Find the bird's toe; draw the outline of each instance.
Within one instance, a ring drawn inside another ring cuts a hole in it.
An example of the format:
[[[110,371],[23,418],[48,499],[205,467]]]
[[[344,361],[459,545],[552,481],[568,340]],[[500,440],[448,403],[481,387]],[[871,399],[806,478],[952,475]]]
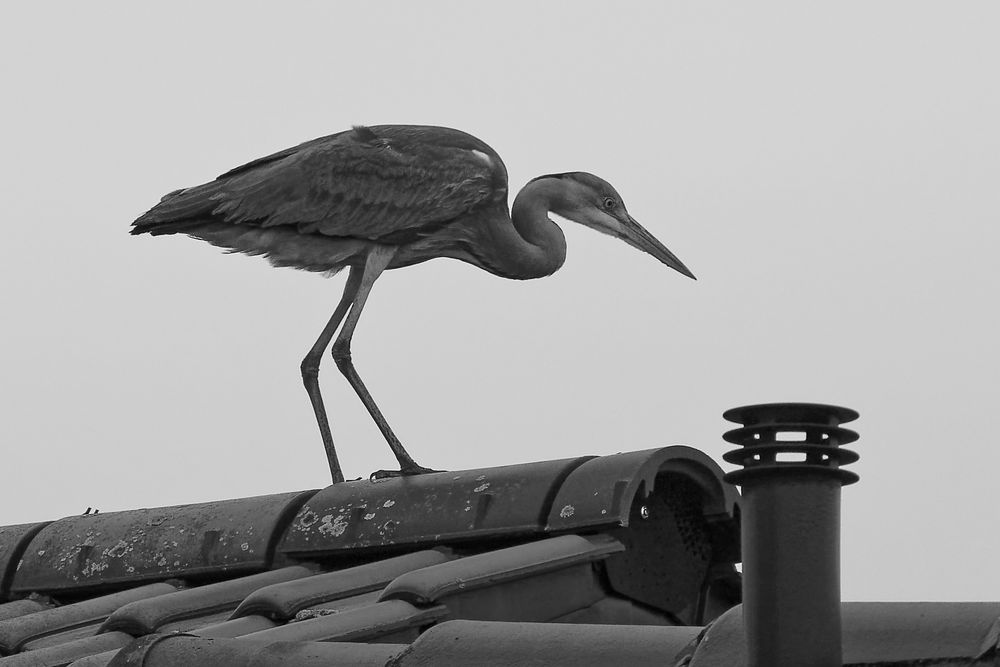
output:
[[[374,482],[380,480],[400,477],[404,477],[439,472],[443,472],[417,465],[402,468],[399,470],[380,470],[373,472],[370,476],[370,481]]]

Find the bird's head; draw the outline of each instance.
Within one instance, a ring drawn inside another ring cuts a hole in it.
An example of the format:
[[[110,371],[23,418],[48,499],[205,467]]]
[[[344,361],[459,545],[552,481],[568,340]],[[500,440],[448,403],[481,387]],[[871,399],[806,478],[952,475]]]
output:
[[[572,172],[541,177],[560,179],[561,195],[552,202],[552,212],[573,221],[622,240],[630,245],[651,255],[669,267],[693,279],[694,275],[677,257],[629,214],[620,195],[610,184],[595,175],[584,172]]]

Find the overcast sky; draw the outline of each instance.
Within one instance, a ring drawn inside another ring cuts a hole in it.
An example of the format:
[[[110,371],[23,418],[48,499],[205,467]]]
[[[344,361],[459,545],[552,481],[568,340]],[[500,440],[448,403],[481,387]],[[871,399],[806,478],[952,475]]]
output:
[[[185,237],[129,237],[128,224],[169,190],[200,183],[254,157],[359,123],[418,123],[459,127],[489,142],[506,160],[513,192],[535,174],[589,170],[614,183],[632,213],[699,276],[694,283],[624,244],[579,226],[567,227],[568,259],[560,273],[539,281],[506,281],[459,262],[442,260],[388,273],[376,285],[354,339],[354,359],[392,425],[418,461],[434,468],[462,469],[689,443],[721,461],[724,409],[750,403],[793,400],[837,403],[859,410],[860,483],[843,491],[844,599],[1000,599],[996,418],[1000,361],[997,307],[1000,192],[1000,5],[991,2],[671,3],[620,3],[309,3],[14,3],[0,10],[2,224],[0,376],[0,525],[58,518],[93,506],[108,511],[325,487],[330,482],[321,444],[299,374],[299,363],[332,311],[344,283],[232,255]],[[395,463],[365,411],[328,357],[320,376],[346,474],[354,478]]]

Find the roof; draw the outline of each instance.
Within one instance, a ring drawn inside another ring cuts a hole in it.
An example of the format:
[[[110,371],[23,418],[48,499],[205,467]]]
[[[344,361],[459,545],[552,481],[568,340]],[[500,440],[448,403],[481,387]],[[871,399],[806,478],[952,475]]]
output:
[[[710,458],[689,447],[668,448],[377,481],[348,482],[321,489],[174,507],[68,517],[53,522],[0,527],[0,656],[0,667],[244,666],[269,667],[336,665],[400,667],[531,664],[576,667],[616,664],[703,667],[741,667],[745,652],[739,574],[739,498]],[[1000,603],[903,603],[847,602],[842,604],[844,665],[1000,665]]]
[[[560,655],[581,664],[607,664],[611,658],[641,665],[678,654],[699,635],[702,626],[739,601],[737,495],[714,462],[696,449],[677,447],[386,480],[345,482],[327,488],[192,505],[67,517],[53,522],[0,527],[0,656],[0,665],[142,665],[484,664],[486,652],[507,665],[522,655]]]

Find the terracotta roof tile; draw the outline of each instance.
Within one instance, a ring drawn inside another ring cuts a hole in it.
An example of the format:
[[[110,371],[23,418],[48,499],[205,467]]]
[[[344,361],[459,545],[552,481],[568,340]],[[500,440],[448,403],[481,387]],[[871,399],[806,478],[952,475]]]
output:
[[[592,604],[551,619],[554,623],[593,624],[632,625],[657,626],[676,625],[676,621],[627,599],[609,596],[603,597]]]
[[[556,631],[551,624],[456,620],[438,624],[426,632],[394,663],[400,667],[466,667],[473,664],[479,667],[501,667],[530,664],[573,667],[606,667],[610,665],[626,665],[633,667],[674,665],[674,657],[699,635],[700,628],[597,625],[560,625]]]
[[[543,509],[548,507],[551,497],[568,474],[591,457],[577,458],[483,469],[433,473],[410,477],[390,478],[373,483],[362,480],[333,485],[321,491],[307,501],[295,518],[280,548],[284,553],[301,557],[423,543],[437,544],[450,541],[467,541],[488,536],[496,537],[537,534],[545,530]]]
[[[715,516],[724,521],[731,515],[738,498],[735,488],[723,482],[717,473],[717,468],[701,451],[685,446],[674,446],[665,448],[624,453],[588,459],[572,470],[559,486],[546,519],[546,526],[549,531],[581,530],[587,528],[629,523],[633,500],[637,493],[652,491],[659,477],[669,473],[677,473],[692,481],[702,490],[706,516]]]
[[[296,620],[303,616],[314,612],[331,611],[344,611],[358,607],[373,604],[379,601],[382,590],[380,589],[357,595],[318,604],[312,604],[307,608],[299,611],[296,615]]]
[[[6,667],[61,667],[77,659],[94,654],[112,651],[116,653],[135,639],[126,633],[112,632],[77,639],[65,643],[20,653],[0,660],[0,664]]]
[[[233,638],[251,634],[278,626],[278,623],[259,615],[249,615],[243,617],[216,622],[209,621],[206,625],[190,630],[191,634],[207,637],[218,638]]]
[[[76,591],[131,586],[139,582],[176,577],[246,573],[268,569],[271,565],[274,543],[287,524],[287,519],[313,492],[290,493],[165,508],[145,509],[68,517],[45,526],[33,539],[13,577],[11,593]]]
[[[274,570],[174,592],[151,599],[138,600],[123,606],[110,615],[101,627],[102,631],[117,630],[124,631],[136,636],[153,633],[161,630],[165,624],[204,616],[214,612],[225,612],[227,617],[245,597],[264,587],[310,576],[314,571],[302,566],[289,566]]]
[[[1000,602],[843,602],[842,607],[843,660],[845,667],[852,665],[961,665],[996,664],[1000,656]],[[742,606],[737,606],[725,613],[709,628],[700,642],[689,650],[692,656],[689,667],[743,667],[746,648],[743,626]]]
[[[139,640],[107,664],[91,664],[86,667],[176,667],[181,664],[187,667],[278,667],[331,667],[339,665],[354,667],[384,667],[406,649],[407,645],[330,642],[280,642],[265,644],[246,639],[217,639],[178,635],[152,635]],[[80,663],[74,663],[74,667],[85,667]]]
[[[97,635],[101,624],[100,621],[83,625],[74,626],[54,632],[50,634],[44,634],[31,639],[23,643],[20,648],[21,651],[33,651],[83,639]]]
[[[0,603],[0,621],[15,618],[47,609],[50,606],[38,601],[30,599],[24,599],[4,603]]]
[[[0,599],[7,597],[10,592],[11,581],[27,546],[34,538],[36,534],[50,522],[40,522],[38,523],[29,523],[7,526],[0,526]]]
[[[431,625],[447,616],[448,610],[443,606],[418,607],[402,600],[391,600],[336,613],[322,615],[250,634],[246,639],[273,641],[361,641],[376,640],[392,642],[398,635],[404,641],[412,641],[423,628]]]
[[[294,581],[266,586],[249,593],[233,614],[234,618],[250,614],[257,614],[286,621],[292,618],[301,610],[326,602],[382,589],[387,584],[400,575],[448,561],[450,557],[440,550],[423,550],[415,552]]]
[[[122,606],[134,601],[163,595],[177,590],[174,586],[167,583],[154,583],[140,586],[116,593],[97,597],[64,606],[51,608],[0,622],[0,653],[12,653],[20,650],[22,646],[33,639],[82,626],[92,625],[95,632],[98,623]]]
[[[165,634],[173,632],[179,632],[192,633],[203,627],[221,624],[229,619],[233,608],[231,606],[220,611],[207,613],[176,620],[162,624],[155,632]],[[139,636],[146,633],[140,633]]]
[[[405,599],[418,604],[445,604],[456,618],[522,621],[550,620],[593,604],[605,594],[595,575],[592,563],[624,549],[618,541],[603,535],[587,538],[575,535],[565,535],[475,555],[415,571],[401,576],[387,586],[380,596],[380,600]]]
[[[504,583],[508,581],[529,578],[605,558],[610,554],[625,550],[618,541],[603,535],[588,538],[575,535],[565,535],[466,557],[455,561],[427,567],[400,576],[387,586],[379,598],[383,600],[396,598],[409,599],[419,602],[437,602],[446,597]]]
[[[118,654],[120,649],[113,649],[108,651],[94,654],[79,658],[70,663],[73,667],[106,667],[111,661]]]

